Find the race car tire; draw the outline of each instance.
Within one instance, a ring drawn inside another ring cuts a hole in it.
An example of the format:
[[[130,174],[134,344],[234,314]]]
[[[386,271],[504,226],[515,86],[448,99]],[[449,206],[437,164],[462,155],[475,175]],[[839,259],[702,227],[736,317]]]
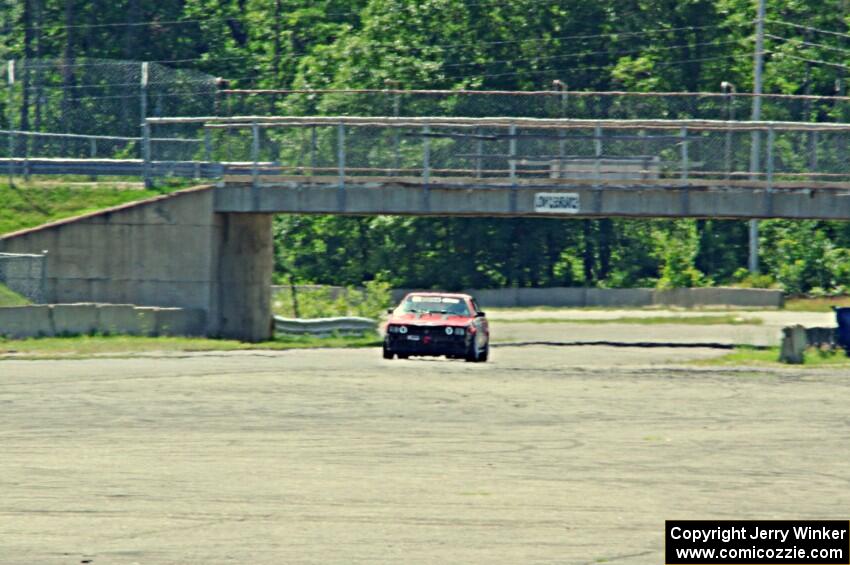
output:
[[[387,349],[386,344],[383,348],[383,359],[392,360],[394,356],[393,352]]]
[[[480,362],[485,362],[488,360],[489,352],[489,344],[480,352],[478,360]]]
[[[466,354],[465,359],[466,362],[478,362],[481,354],[478,348],[477,341],[473,339]]]

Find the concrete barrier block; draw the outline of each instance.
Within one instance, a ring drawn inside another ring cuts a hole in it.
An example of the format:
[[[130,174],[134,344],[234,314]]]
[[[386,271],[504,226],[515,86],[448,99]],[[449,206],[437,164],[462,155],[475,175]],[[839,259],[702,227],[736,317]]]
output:
[[[631,307],[666,306],[688,308],[707,306],[764,308],[781,308],[784,300],[782,291],[771,289],[748,289],[721,287],[697,288],[686,288],[659,290],[648,288],[614,289],[570,287],[540,288],[469,289],[462,291],[475,296],[483,308],[494,307],[526,307],[541,306],[564,307]],[[410,289],[393,289],[392,294],[393,303],[397,304]]]
[[[141,317],[137,315],[136,309],[133,305],[125,304],[97,304],[97,310],[98,324],[99,332],[112,335],[144,335],[142,329]]]
[[[804,363],[804,355],[807,344],[806,339],[806,331],[804,327],[800,325],[791,326],[783,328],[782,333],[783,334],[780,353],[780,361],[784,363],[793,364],[800,364]]]
[[[585,305],[589,307],[640,307],[651,306],[653,302],[653,290],[644,288],[622,289],[588,288],[586,292],[586,298]]]
[[[50,336],[54,333],[52,321],[52,307],[47,305],[32,306],[6,307],[0,309],[0,335],[11,338],[21,338]]]
[[[699,299],[705,304],[718,305],[727,304],[735,306],[770,308],[781,308],[784,303],[784,295],[781,290],[773,289],[748,289],[721,287],[712,288],[694,289],[701,292],[696,293]]]
[[[516,289],[517,302],[517,306],[527,307],[540,306],[577,307],[581,307],[585,305],[586,295],[586,288],[551,287],[549,288],[522,288]]]
[[[206,320],[205,311],[198,309],[166,308],[158,308],[156,314],[156,335],[163,336],[199,336],[205,333]]]
[[[85,335],[92,334],[98,331],[98,321],[97,308],[96,304],[84,303],[77,304],[56,304],[52,306],[53,318],[53,328],[55,335]]]
[[[657,290],[653,292],[653,305],[660,306],[692,307],[692,296],[694,295],[682,291],[687,291],[691,289],[668,289],[666,290]]]
[[[157,335],[157,317],[159,308],[155,307],[134,307],[134,313],[139,330],[138,336],[153,336]]]
[[[484,309],[496,307],[514,307],[519,305],[519,293],[517,288],[505,288],[503,289],[473,289],[465,290],[462,292],[470,294],[476,298],[480,306]]]
[[[683,307],[688,308],[706,306],[743,307],[752,308],[781,308],[784,300],[782,291],[770,289],[752,289],[721,287],[710,287],[708,288],[686,288],[655,291],[653,298],[653,304],[658,305]]]

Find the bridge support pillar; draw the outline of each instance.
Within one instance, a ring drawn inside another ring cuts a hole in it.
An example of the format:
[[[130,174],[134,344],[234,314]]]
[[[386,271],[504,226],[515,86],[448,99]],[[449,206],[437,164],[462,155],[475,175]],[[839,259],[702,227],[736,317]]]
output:
[[[240,213],[221,214],[221,233],[219,245],[218,286],[218,333],[220,337],[252,342],[263,341],[272,337],[271,290],[270,283],[272,279],[273,261],[272,214]]]

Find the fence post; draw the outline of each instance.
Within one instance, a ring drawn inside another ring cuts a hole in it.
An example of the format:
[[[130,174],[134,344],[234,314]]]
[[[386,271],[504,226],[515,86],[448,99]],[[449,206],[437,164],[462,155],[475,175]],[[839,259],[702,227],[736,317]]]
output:
[[[24,134],[23,141],[24,172],[25,181],[29,181],[30,179],[29,147],[30,143],[29,141],[29,137]]]
[[[258,177],[259,173],[258,169],[259,153],[259,128],[256,122],[252,122],[251,127],[252,142],[251,149],[252,171],[251,169],[252,182],[252,186],[255,190],[258,187],[259,181]]]
[[[147,94],[149,66],[147,62],[142,62],[140,70],[140,113],[142,128],[143,145],[142,149],[144,164],[144,184],[146,188],[151,188],[153,184],[151,165],[151,127],[147,119]]]
[[[767,165],[766,163],[767,171],[767,190],[768,192],[772,191],[772,186],[774,171],[774,153],[775,131],[774,127],[770,126],[768,130],[767,141]]]
[[[517,194],[516,171],[517,137],[515,124],[511,123],[509,127],[509,176],[511,183],[510,210],[514,213],[517,209]]]
[[[400,175],[400,133],[399,128],[393,128],[394,132],[394,155],[393,168],[394,170],[393,175]],[[397,119],[400,115],[401,95],[399,91],[397,90],[394,95],[393,104],[393,117]]]
[[[311,163],[310,174],[311,176],[315,174],[315,170],[317,166],[317,158],[318,144],[316,126],[311,126]]]
[[[477,137],[476,148],[476,172],[475,170],[476,178],[482,178],[483,156],[484,147],[483,144],[483,133],[480,127],[475,129]]]
[[[337,129],[338,137],[337,150],[338,174],[339,188],[344,190],[345,186],[345,140],[345,127],[343,123],[339,123]]]
[[[602,129],[600,125],[596,125],[594,129],[594,151],[595,155],[594,172],[594,176],[597,181],[600,180],[600,173],[601,159],[603,154],[602,135]]]
[[[88,141],[90,141],[89,154],[90,152],[90,158],[94,159],[97,155],[97,147],[96,138],[92,138]],[[92,181],[96,181],[96,175],[93,174],[88,177]]]
[[[424,190],[423,194],[424,208],[426,211],[430,210],[430,191],[429,187],[430,179],[430,127],[426,124],[422,129],[423,137],[423,178]]]
[[[566,131],[561,128],[558,132],[559,142],[558,140],[559,152],[559,156],[557,170],[559,179],[565,178],[566,149]]]
[[[9,133],[8,138],[8,174],[10,186],[14,187],[14,163],[13,163],[15,148],[15,139],[13,121],[13,112],[12,105],[15,77],[15,61],[10,59],[7,63],[7,103],[6,107],[7,111],[7,119]]]
[[[427,186],[430,181],[430,127],[426,125],[422,128],[423,138],[423,183]]]
[[[515,185],[516,175],[516,155],[517,151],[516,134],[516,125],[512,123],[509,127],[509,176],[513,186]]]
[[[818,156],[817,152],[818,140],[818,131],[811,131],[810,134],[810,153],[809,166],[813,173],[818,169]]]
[[[343,211],[345,207],[345,169],[346,163],[345,156],[345,127],[343,123],[339,123],[337,128],[338,138],[337,143],[338,179],[338,207],[340,211]]]
[[[566,84],[562,81],[558,81],[558,85],[561,93],[561,117],[567,118],[567,111],[569,100],[568,88]]]
[[[689,162],[688,145],[689,143],[687,138],[688,134],[687,126],[682,126],[680,135],[682,139],[681,146],[681,179],[687,182],[689,171]]]
[[[212,163],[212,140],[211,131],[209,127],[204,127],[204,158],[207,163]]]
[[[151,142],[150,125],[146,117],[143,122],[142,135],[143,168],[144,186],[150,189],[153,185],[151,155]]]
[[[139,93],[140,99],[140,123],[144,124],[147,117],[147,99],[149,76],[149,62],[142,62],[140,72],[140,89]]]
[[[651,173],[650,170],[652,160],[650,148],[646,130],[640,129],[638,132],[638,137],[642,138],[641,148],[642,154],[642,166],[646,176],[641,178],[650,178]]]

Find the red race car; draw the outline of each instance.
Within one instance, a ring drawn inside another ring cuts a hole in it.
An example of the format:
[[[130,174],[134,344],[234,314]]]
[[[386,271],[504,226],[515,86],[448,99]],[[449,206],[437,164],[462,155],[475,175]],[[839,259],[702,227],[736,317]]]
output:
[[[383,359],[393,359],[394,355],[401,359],[405,359],[412,355],[419,356],[437,356],[444,355],[448,358],[462,358],[470,362],[484,362],[488,360],[489,344],[489,329],[487,320],[474,298],[466,294],[427,292],[414,292],[407,295],[396,308],[387,310],[390,315],[386,327],[383,348]]]

